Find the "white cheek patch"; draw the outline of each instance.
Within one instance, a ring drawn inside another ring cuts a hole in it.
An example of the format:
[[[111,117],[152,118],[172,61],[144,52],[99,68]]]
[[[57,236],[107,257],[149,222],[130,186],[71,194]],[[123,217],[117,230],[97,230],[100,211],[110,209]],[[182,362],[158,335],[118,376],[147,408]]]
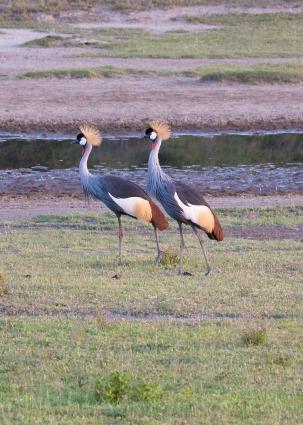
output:
[[[152,133],[151,131],[150,138],[151,140],[155,140],[157,137],[157,133],[153,131]]]
[[[82,137],[80,140],[79,144],[82,146],[86,146],[85,145],[87,142],[85,137]]]

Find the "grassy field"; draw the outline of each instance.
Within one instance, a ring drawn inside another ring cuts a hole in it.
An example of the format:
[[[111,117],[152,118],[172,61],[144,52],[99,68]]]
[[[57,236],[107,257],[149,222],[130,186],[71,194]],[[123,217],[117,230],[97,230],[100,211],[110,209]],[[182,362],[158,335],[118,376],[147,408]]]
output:
[[[218,15],[218,28],[207,31],[190,33],[186,32],[173,32],[162,35],[157,35],[137,30],[109,30],[95,31],[92,37],[110,43],[107,47],[103,45],[99,52],[99,56],[128,57],[189,58],[226,58],[247,57],[302,56],[303,52],[301,40],[303,35],[303,15],[273,14],[263,15]],[[216,24],[215,20],[207,19],[208,23]]]
[[[117,271],[115,264],[117,243],[115,218],[107,213],[85,215],[39,217],[22,224],[2,225],[0,244],[2,276],[0,302],[1,312],[0,331],[2,342],[0,353],[0,423],[7,424],[170,424],[289,424],[300,423],[303,412],[301,371],[303,363],[302,340],[302,240],[253,240],[228,238],[222,244],[208,243],[210,259],[216,273],[208,278],[203,275],[204,266],[197,242],[190,233],[186,234],[186,269],[195,275],[176,277],[176,249],[178,242],[175,225],[161,237],[161,244],[167,255],[159,268],[154,265],[155,248],[151,228],[125,218],[124,264],[118,271],[121,279],[112,279]],[[272,209],[231,209],[218,211],[225,228],[277,224],[285,228],[302,225],[302,209],[276,208]]]
[[[268,83],[272,84],[277,83],[281,84],[286,83],[301,83],[303,80],[303,64],[299,63],[288,63],[286,64],[262,64],[246,66],[230,65],[225,65],[205,66],[185,71],[175,71],[153,70],[108,66],[87,68],[55,69],[40,71],[31,71],[17,75],[17,79],[44,79],[48,78],[65,79],[92,79],[122,77],[129,75],[150,77],[163,76],[185,76],[191,78],[198,78],[202,82],[211,82],[226,81],[255,84],[262,83]]]
[[[165,72],[155,72],[148,70],[141,69],[127,68],[108,66],[102,66],[104,67],[88,68],[77,68],[57,70],[32,71],[17,75],[17,79],[41,79],[46,78],[69,79],[81,79],[83,78],[90,79],[107,78],[120,77],[128,75],[151,76],[156,75],[169,75]]]
[[[279,57],[302,56],[303,52],[301,40],[303,35],[303,14],[264,14],[260,15],[244,14],[230,14],[200,17],[201,22],[215,25],[218,27],[212,30],[191,32],[181,31],[174,31],[159,35],[151,33],[138,29],[117,29],[87,30],[77,31],[77,38],[61,39],[61,45],[65,47],[88,47],[78,39],[93,39],[96,50],[84,54],[90,56],[161,58],[227,58],[250,57]],[[51,37],[46,37],[26,44],[27,47],[51,47],[60,43],[60,38],[55,40]],[[194,22],[200,18],[196,16]]]

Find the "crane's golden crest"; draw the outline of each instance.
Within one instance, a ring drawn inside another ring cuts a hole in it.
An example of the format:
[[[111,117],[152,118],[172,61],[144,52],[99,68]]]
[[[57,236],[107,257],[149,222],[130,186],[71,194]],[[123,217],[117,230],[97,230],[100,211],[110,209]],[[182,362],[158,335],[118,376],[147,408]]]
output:
[[[94,146],[98,146],[101,144],[102,140],[101,134],[98,128],[94,125],[86,123],[84,123],[79,126],[79,129],[81,132],[85,137],[88,143]]]
[[[172,133],[169,125],[163,122],[157,121],[150,121],[148,124],[152,129],[156,131],[159,137],[162,141],[166,140],[170,138]]]

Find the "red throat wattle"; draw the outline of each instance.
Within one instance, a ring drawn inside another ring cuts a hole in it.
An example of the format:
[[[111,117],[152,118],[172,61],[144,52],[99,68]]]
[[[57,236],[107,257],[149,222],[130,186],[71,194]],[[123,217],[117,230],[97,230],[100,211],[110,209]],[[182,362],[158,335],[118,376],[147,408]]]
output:
[[[85,149],[86,148],[82,147],[82,157],[85,153]]]
[[[155,149],[156,145],[156,143],[152,141],[150,144],[150,148],[153,149]]]

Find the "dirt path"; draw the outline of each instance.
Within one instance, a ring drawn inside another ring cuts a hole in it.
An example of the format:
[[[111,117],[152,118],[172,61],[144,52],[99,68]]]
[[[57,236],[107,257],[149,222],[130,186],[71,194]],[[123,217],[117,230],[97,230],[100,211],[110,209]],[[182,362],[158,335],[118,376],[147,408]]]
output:
[[[2,81],[0,95],[0,124],[2,130],[23,131],[38,130],[73,131],[77,122],[84,120],[93,121],[103,129],[110,130],[128,129],[133,130],[141,130],[144,122],[151,118],[168,120],[175,129],[199,129],[203,130],[236,129],[240,130],[251,129],[266,129],[302,127],[303,119],[303,110],[302,105],[303,85],[244,85],[223,83],[219,84],[204,84],[184,77],[172,78],[161,77],[148,79],[142,78],[128,77],[121,79],[114,78],[102,80],[74,80]]]
[[[16,199],[10,198],[0,199],[0,222],[16,222],[28,219],[38,215],[47,215],[66,214],[95,212],[106,209],[101,203],[92,201],[89,205],[83,200],[68,198],[55,199],[50,198],[31,200],[21,197]],[[241,208],[256,207],[297,206],[303,206],[303,196],[296,195],[290,196],[267,196],[223,197],[208,197],[207,199],[214,208]]]

